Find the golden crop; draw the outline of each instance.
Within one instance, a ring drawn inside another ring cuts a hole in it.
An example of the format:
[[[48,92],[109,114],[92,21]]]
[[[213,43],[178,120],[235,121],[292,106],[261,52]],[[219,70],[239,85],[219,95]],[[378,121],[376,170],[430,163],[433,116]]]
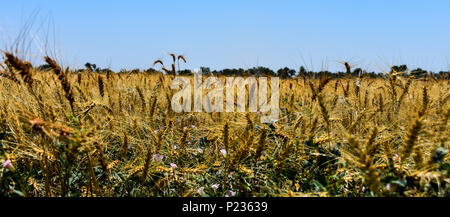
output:
[[[257,113],[174,113],[170,107],[170,100],[175,91],[169,88],[173,76],[158,74],[136,73],[114,73],[102,74],[86,71],[77,74],[63,69],[49,57],[44,58],[52,69],[48,71],[38,71],[8,52],[0,79],[0,163],[10,160],[12,167],[5,164],[0,171],[0,194],[11,196],[186,196],[223,196],[230,190],[240,196],[450,196],[450,164],[448,154],[448,130],[450,87],[448,80],[421,79],[409,78],[393,72],[386,78],[349,77],[340,79],[320,78],[296,78],[282,80],[280,84],[280,120],[273,124],[261,124]]]

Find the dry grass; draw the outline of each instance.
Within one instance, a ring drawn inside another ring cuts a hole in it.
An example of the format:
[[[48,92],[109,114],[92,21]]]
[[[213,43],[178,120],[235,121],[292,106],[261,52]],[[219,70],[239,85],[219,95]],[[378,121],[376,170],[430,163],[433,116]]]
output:
[[[14,168],[8,167],[0,169],[0,194],[8,196],[202,196],[197,191],[201,186],[209,196],[223,196],[229,191],[234,191],[239,196],[281,196],[285,195],[340,196],[449,196],[449,174],[450,166],[448,154],[449,81],[406,78],[393,72],[387,79],[349,78],[333,80],[329,78],[309,79],[289,79],[281,81],[280,94],[281,115],[279,121],[270,125],[260,123],[257,113],[175,113],[171,111],[169,99],[173,92],[168,89],[173,76],[139,73],[101,75],[86,71],[76,75],[63,69],[50,58],[45,58],[52,71],[37,71],[11,54],[4,56],[9,65],[0,77],[0,162],[11,161]],[[162,69],[173,75],[176,58],[185,61],[183,56],[173,56],[172,70]],[[220,184],[216,190],[210,186]]]

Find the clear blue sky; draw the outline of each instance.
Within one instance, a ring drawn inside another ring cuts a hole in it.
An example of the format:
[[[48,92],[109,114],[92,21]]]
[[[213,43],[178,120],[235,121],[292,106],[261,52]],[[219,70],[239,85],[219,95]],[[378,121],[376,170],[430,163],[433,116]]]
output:
[[[39,11],[35,24],[35,32],[43,32],[38,30],[40,23],[52,20],[51,31],[55,33],[56,47],[60,50],[64,65],[80,67],[89,61],[101,67],[110,67],[115,70],[123,68],[150,68],[154,60],[161,58],[169,62],[167,52],[183,53],[187,58],[189,63],[181,67],[192,69],[207,65],[213,69],[265,66],[274,69],[287,66],[297,70],[302,65],[314,70],[343,70],[338,61],[350,61],[353,65],[374,71],[387,70],[389,65],[394,64],[406,63],[410,68],[418,66],[436,71],[449,69],[450,59],[450,2],[446,0],[414,0],[340,1],[234,0],[144,1],[130,0],[126,1],[86,0],[69,1],[51,0],[26,1],[22,0],[7,0],[2,2],[0,9],[0,40],[11,41],[21,26],[33,11]],[[39,52],[35,51],[31,56],[35,58],[39,56]],[[43,34],[35,33],[42,40]]]

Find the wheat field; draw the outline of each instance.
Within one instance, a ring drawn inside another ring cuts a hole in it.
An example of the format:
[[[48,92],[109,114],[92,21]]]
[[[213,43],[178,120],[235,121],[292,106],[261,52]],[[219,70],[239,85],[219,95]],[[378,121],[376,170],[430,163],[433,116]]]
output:
[[[0,162],[4,165],[0,170],[0,195],[13,197],[17,196],[36,197],[48,196],[89,197],[155,197],[252,196],[273,197],[322,196],[450,196],[450,171],[448,131],[450,87],[448,79],[418,78],[404,76],[402,72],[392,72],[385,78],[354,77],[338,78],[293,78],[280,80],[280,120],[271,124],[260,123],[260,114],[248,112],[220,113],[174,113],[170,107],[170,100],[175,91],[169,88],[173,77],[159,73],[98,73],[87,70],[78,73],[62,68],[49,56],[44,59],[52,68],[41,72],[10,53],[5,53],[0,74]]]

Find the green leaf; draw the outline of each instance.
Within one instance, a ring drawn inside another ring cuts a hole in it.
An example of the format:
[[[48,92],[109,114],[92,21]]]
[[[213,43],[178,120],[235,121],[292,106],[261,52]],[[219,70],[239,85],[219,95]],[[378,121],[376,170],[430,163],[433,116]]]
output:
[[[397,181],[399,180],[393,181],[390,183],[396,184],[402,187],[406,187],[407,185],[407,181],[408,180],[404,179],[400,181]]]

